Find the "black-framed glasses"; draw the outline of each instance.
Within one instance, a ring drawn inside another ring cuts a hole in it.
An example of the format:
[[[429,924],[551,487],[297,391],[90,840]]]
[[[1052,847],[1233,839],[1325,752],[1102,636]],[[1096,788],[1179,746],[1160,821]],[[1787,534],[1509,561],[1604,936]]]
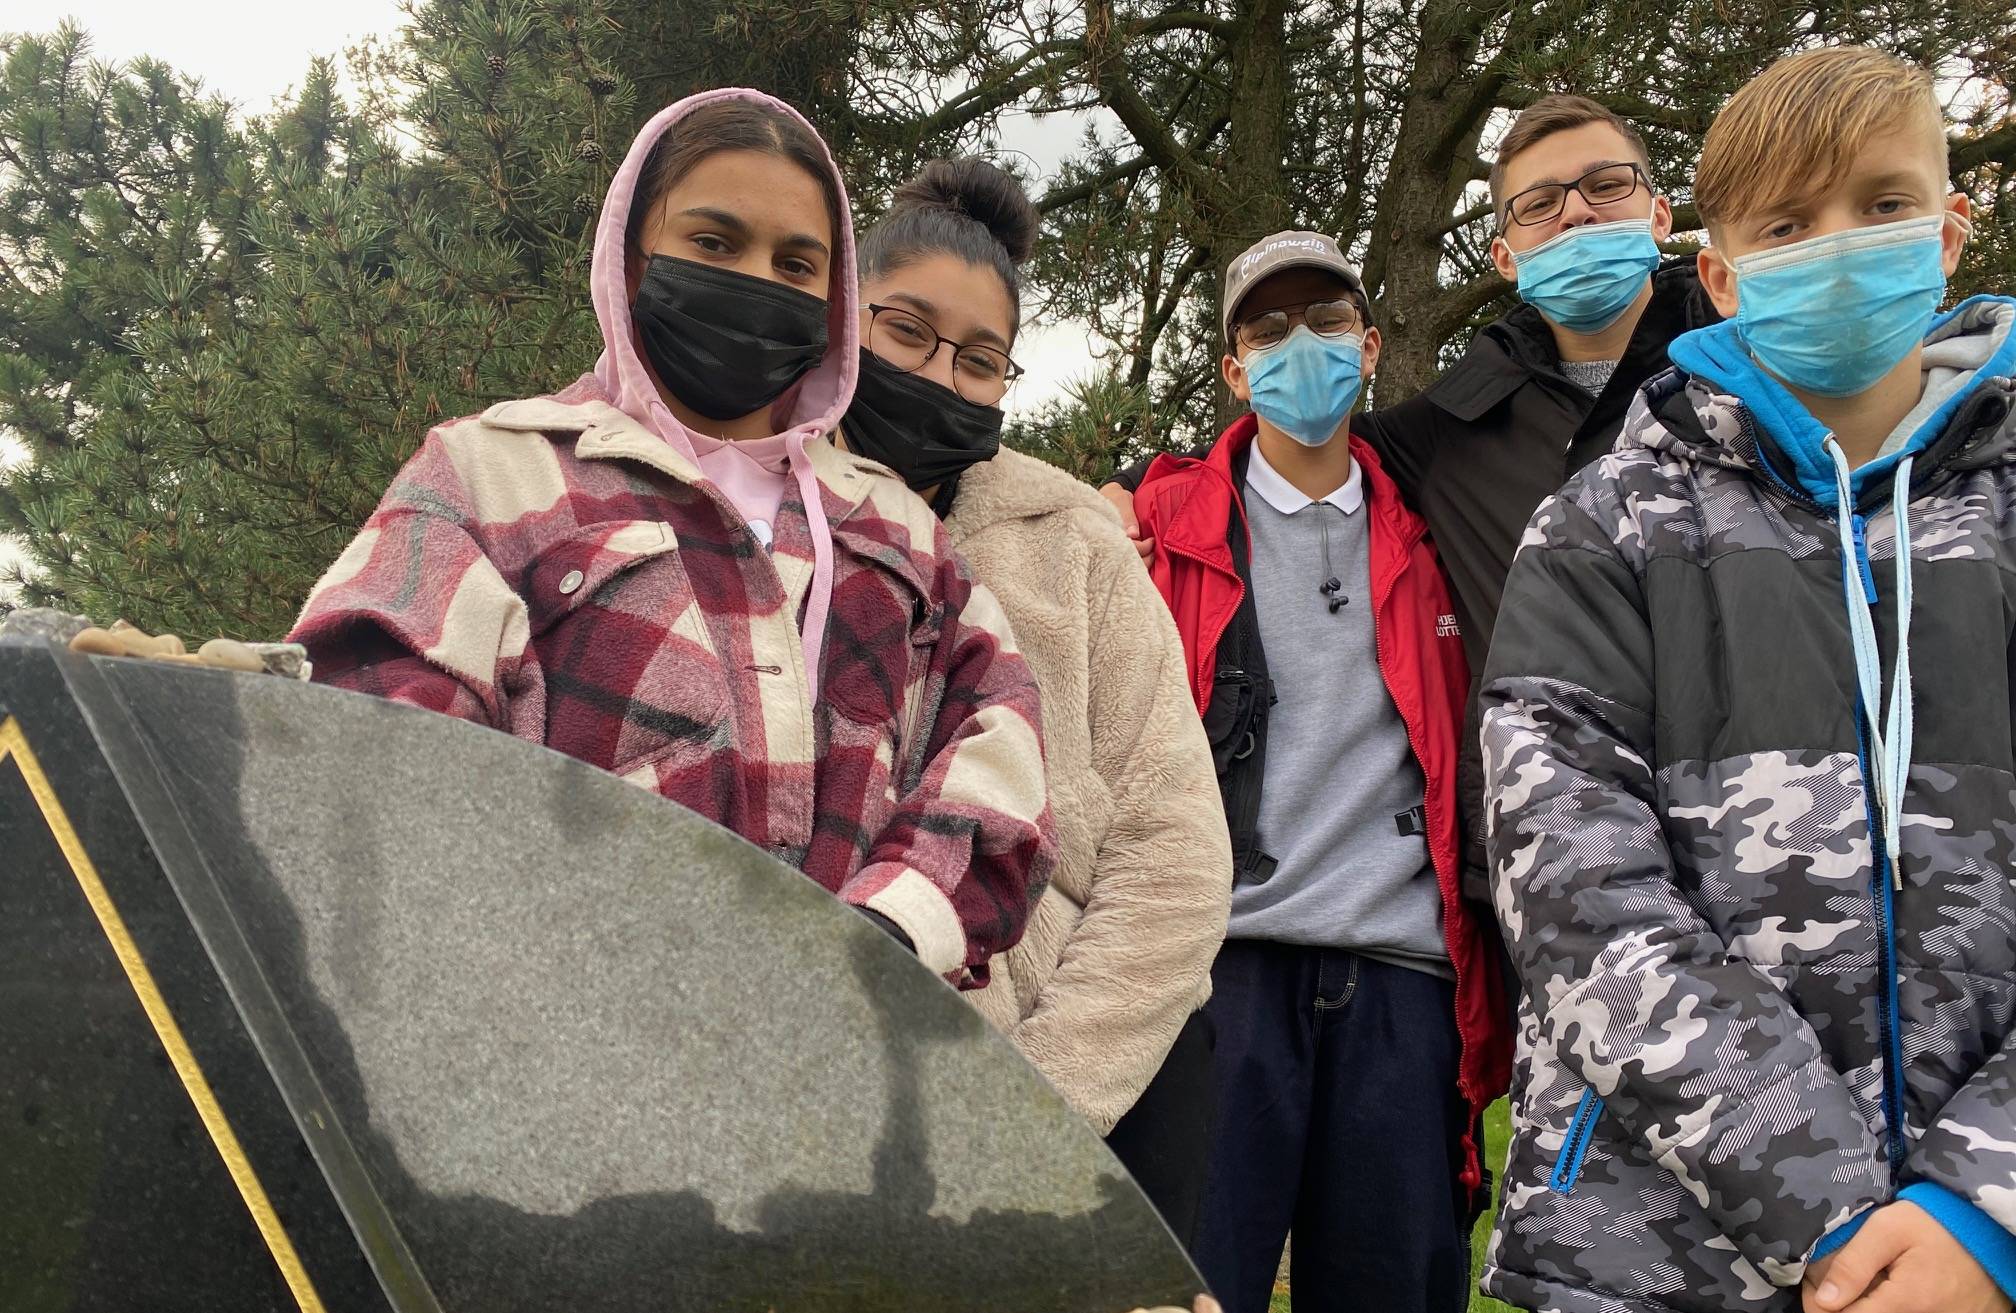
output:
[[[1298,321],[1318,336],[1332,338],[1345,336],[1363,329],[1364,318],[1354,300],[1347,297],[1273,308],[1241,319],[1234,329],[1238,341],[1249,350],[1263,350],[1278,344],[1288,336]]]
[[[955,342],[939,334],[931,324],[910,311],[874,303],[868,307],[871,317],[867,346],[874,355],[900,372],[911,373],[924,368],[944,345],[953,348],[953,388],[961,398],[976,405],[991,406],[1000,403],[1010,383],[1026,372],[1003,351],[988,345]]]
[[[1602,207],[1627,199],[1642,187],[1650,191],[1650,182],[1639,164],[1629,162],[1598,166],[1569,183],[1545,183],[1526,189],[1506,201],[1504,217],[1514,224],[1529,226],[1549,222],[1561,214],[1570,191],[1578,192],[1591,207]]]

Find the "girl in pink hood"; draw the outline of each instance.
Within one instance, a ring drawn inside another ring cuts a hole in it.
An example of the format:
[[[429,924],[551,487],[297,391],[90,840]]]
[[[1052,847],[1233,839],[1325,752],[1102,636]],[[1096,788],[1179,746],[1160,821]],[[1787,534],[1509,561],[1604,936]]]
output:
[[[1016,942],[1054,861],[1035,689],[993,595],[973,582],[933,512],[883,468],[822,441],[851,403],[859,353],[853,239],[844,187],[823,143],[795,110],[758,92],[722,89],[675,103],[645,125],[611,184],[596,233],[591,288],[605,347],[593,370],[557,395],[503,403],[432,430],[361,531],[315,589],[296,628],[321,680],[473,719],[583,759],[700,812],[794,864],[905,942],[926,963],[967,987],[985,984],[989,958]]]

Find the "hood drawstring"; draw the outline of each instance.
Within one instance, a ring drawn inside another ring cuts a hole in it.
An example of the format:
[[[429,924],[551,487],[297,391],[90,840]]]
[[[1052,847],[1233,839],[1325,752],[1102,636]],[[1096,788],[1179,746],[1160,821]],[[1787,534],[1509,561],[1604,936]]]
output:
[[[810,700],[816,704],[820,687],[820,663],[833,590],[834,550],[821,487],[806,448],[809,436],[799,429],[787,439],[788,466],[805,507],[808,528],[813,542],[814,566],[800,635]]]
[[[1871,605],[1874,597],[1865,586],[1866,552],[1852,497],[1849,464],[1839,444],[1829,435],[1824,445],[1834,464],[1837,492],[1837,527],[1844,555],[1843,590],[1847,605],[1862,711],[1868,730],[1879,824],[1893,888],[1902,891],[1900,848],[1902,803],[1911,763],[1913,730],[1910,665],[1910,632],[1912,605],[1911,547],[1908,503],[1912,457],[1904,456],[1895,469],[1892,506],[1896,521],[1896,655],[1887,708],[1882,697],[1880,655]]]

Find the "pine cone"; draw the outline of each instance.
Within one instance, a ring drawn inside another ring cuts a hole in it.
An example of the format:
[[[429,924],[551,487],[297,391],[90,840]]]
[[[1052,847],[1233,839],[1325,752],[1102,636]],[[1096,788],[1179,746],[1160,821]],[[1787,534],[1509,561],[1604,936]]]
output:
[[[619,88],[616,76],[606,72],[597,72],[590,75],[587,80],[587,87],[594,96],[603,97],[613,94]]]
[[[507,62],[502,55],[493,54],[486,59],[486,67],[490,76],[494,79],[500,79],[504,77],[507,71]]]
[[[598,206],[594,197],[586,194],[577,194],[572,203],[572,207],[577,214],[584,216],[592,216],[597,212]]]
[[[585,138],[576,144],[575,154],[577,158],[583,161],[593,163],[602,160],[604,152],[600,143],[590,138]]]

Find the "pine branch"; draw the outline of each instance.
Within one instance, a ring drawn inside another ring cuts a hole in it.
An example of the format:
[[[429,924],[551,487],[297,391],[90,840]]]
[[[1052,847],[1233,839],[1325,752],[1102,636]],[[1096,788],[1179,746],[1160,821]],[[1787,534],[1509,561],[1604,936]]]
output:
[[[1451,218],[1440,230],[1440,235],[1446,235],[1456,232],[1481,219],[1489,217],[1494,213],[1493,203],[1487,198]]]
[[[1008,106],[1055,75],[1075,66],[1086,57],[1084,45],[1075,39],[1041,43],[1020,57],[1002,81],[983,81],[922,118],[900,125],[910,140],[924,142],[945,133],[956,132]]]
[[[2000,127],[1968,138],[1954,138],[1949,144],[1949,175],[1956,176],[1986,164],[1999,164],[2007,167],[2016,165],[2016,119],[2011,119]]]
[[[1424,308],[1416,313],[1415,323],[1411,327],[1433,341],[1444,341],[1457,330],[1478,310],[1510,291],[1513,285],[1494,271],[1445,289]]]
[[[1112,27],[1111,5],[1103,0],[1087,8],[1088,46],[1085,54],[1102,101],[1129,132],[1145,158],[1156,167],[1181,179],[1196,196],[1216,199],[1221,188],[1218,177],[1174,135],[1166,121],[1149,105],[1136,86],[1133,73],[1120,48],[1105,43]]]
[[[1145,155],[1138,155],[1068,187],[1054,187],[1048,190],[1037,203],[1038,212],[1046,214],[1086,201],[1114,184],[1137,176],[1149,168],[1151,164]]]
[[[1230,38],[1237,29],[1236,22],[1196,11],[1176,11],[1137,21],[1126,28],[1127,36],[1131,39],[1153,36],[1173,31],[1195,31],[1223,40]]]
[[[1161,301],[1143,320],[1141,339],[1136,352],[1137,361],[1152,360],[1154,347],[1179,309],[1189,284],[1209,264],[1210,252],[1203,247],[1193,247],[1173,273]],[[1136,382],[1146,382],[1144,377]]]

